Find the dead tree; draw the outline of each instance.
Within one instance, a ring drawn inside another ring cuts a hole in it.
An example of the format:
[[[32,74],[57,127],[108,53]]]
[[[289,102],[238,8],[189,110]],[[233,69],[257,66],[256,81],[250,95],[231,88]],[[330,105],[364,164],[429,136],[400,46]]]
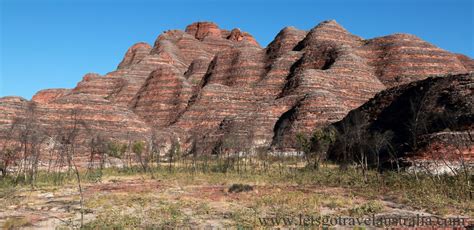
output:
[[[35,102],[30,102],[27,106],[24,117],[17,117],[14,121],[12,126],[16,135],[16,142],[20,143],[21,157],[16,174],[16,178],[17,182],[21,177],[24,181],[28,181],[32,186],[36,181],[36,177],[38,170],[38,166],[40,159],[41,147],[46,138],[42,128],[37,118],[37,110]]]
[[[178,141],[177,140],[173,140],[168,154],[169,168],[170,173],[172,170],[172,164],[173,164],[175,159],[179,157],[180,153],[180,146]]]
[[[19,152],[22,152],[19,148],[18,141],[15,137],[16,137],[15,133],[14,133],[16,129],[15,128],[16,123],[14,121],[11,126],[5,133],[3,141],[2,148],[0,151],[0,171],[2,171],[2,177],[6,177],[8,173],[10,165],[11,166],[13,166],[18,164]]]
[[[426,92],[422,90],[424,89],[421,87],[421,92],[417,92],[409,101],[410,109],[410,116],[407,124],[408,128],[409,133],[410,131],[411,149],[412,151],[416,151],[418,148],[418,137],[420,134],[420,129],[422,129],[425,124],[422,118],[423,114],[423,110],[426,102]]]
[[[81,114],[79,109],[74,108],[70,110],[70,116],[67,125],[63,126],[59,131],[58,137],[60,146],[60,154],[66,158],[68,169],[67,174],[73,172],[75,176],[77,181],[78,189],[80,196],[80,209],[81,219],[80,223],[81,227],[83,226],[84,210],[84,198],[83,191],[80,174],[79,170],[74,160],[76,153],[77,144],[79,133],[81,126],[85,127],[84,123],[81,119],[82,114]]]

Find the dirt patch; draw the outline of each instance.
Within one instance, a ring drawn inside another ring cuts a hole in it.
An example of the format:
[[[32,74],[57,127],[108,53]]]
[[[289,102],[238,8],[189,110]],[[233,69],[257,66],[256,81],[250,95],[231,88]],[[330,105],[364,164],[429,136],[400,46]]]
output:
[[[159,181],[155,181],[151,180],[147,181],[141,180],[131,180],[129,181],[122,181],[108,182],[101,184],[96,184],[88,186],[87,187],[84,192],[85,195],[90,195],[99,192],[107,192],[111,193],[118,192],[135,193],[144,192],[159,191],[162,186]]]

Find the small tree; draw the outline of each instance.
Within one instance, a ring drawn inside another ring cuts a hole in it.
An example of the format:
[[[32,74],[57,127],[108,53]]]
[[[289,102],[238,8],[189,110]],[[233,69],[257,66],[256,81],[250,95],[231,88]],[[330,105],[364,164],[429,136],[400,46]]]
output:
[[[306,135],[302,133],[297,133],[296,136],[296,140],[299,151],[299,153],[302,153],[307,162],[308,165],[311,165],[311,139]]]
[[[410,116],[406,125],[410,135],[409,137],[411,149],[411,151],[417,151],[419,143],[418,137],[422,134],[423,127],[426,129],[423,117],[425,114],[424,109],[426,101],[427,103],[426,89],[423,89],[423,87],[420,87],[413,97],[410,98],[409,103],[410,108],[408,112]]]
[[[145,143],[141,141],[135,141],[132,146],[132,150],[136,155],[142,167],[145,172],[148,170],[148,166],[149,158],[146,156],[144,156],[145,150]]]
[[[177,141],[173,141],[171,145],[171,147],[169,151],[168,158],[169,156],[169,170],[171,173],[172,165],[172,164],[175,159],[175,158],[179,157],[180,153],[180,146],[178,142]]]
[[[150,139],[149,142],[149,151],[151,155],[150,157],[152,162],[156,162],[156,165],[158,168],[161,160],[160,157],[160,148],[159,143],[155,134],[153,134]]]
[[[77,181],[78,189],[80,196],[80,215],[81,213],[80,225],[82,228],[84,219],[84,199],[82,186],[81,181],[80,173],[76,164],[73,159],[76,155],[76,148],[77,148],[79,132],[85,128],[85,123],[81,118],[83,114],[80,109],[74,108],[70,110],[70,118],[67,120],[68,124],[63,126],[58,131],[57,139],[59,147],[59,154],[67,159],[68,169],[67,173],[73,172],[75,174]]]
[[[313,169],[319,169],[320,165],[321,162],[326,159],[327,153],[328,150],[331,144],[335,141],[336,137],[336,133],[335,129],[331,126],[315,130],[311,139],[310,153],[309,155]]]
[[[381,157],[382,153],[386,153],[390,161],[396,161],[399,159],[394,155],[396,154],[392,154],[391,146],[390,142],[394,135],[393,131],[389,130],[382,133],[377,131],[375,131],[371,134],[369,139],[367,141],[368,152],[372,154],[369,156],[369,160],[371,164],[374,164],[376,168],[380,170],[381,168]]]
[[[25,182],[28,178],[30,184],[34,186],[37,174],[40,154],[40,150],[46,139],[46,136],[42,127],[37,118],[37,111],[35,102],[30,102],[27,107],[24,117],[18,117],[13,121],[12,128],[12,139],[20,145],[18,153],[21,158],[16,176],[17,181],[22,178]]]
[[[14,163],[15,159],[15,151],[9,148],[4,148],[0,153],[0,165],[1,177],[6,177],[8,173],[8,169],[11,164]]]

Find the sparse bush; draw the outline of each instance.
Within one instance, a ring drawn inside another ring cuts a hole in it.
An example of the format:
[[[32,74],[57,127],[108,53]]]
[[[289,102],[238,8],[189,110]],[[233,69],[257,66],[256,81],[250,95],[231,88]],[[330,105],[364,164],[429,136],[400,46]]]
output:
[[[314,169],[319,169],[320,165],[322,161],[326,160],[327,153],[330,146],[335,141],[336,135],[336,131],[333,126],[329,126],[324,128],[315,130],[311,138],[310,155],[311,163]]]
[[[10,164],[14,163],[15,157],[15,151],[11,149],[7,148],[6,148],[1,151],[0,152],[0,178],[5,177],[8,173],[8,169],[10,165]]]
[[[383,209],[383,204],[378,201],[370,201],[368,202],[363,204],[349,209],[349,214],[353,216],[363,216],[371,214],[375,214],[381,212]]]
[[[117,158],[122,158],[124,155],[127,149],[127,146],[128,145],[117,142],[112,142],[112,141],[107,144],[108,149],[107,150],[108,156],[114,157]]]
[[[302,152],[307,162],[307,166],[312,167],[310,168],[318,170],[322,161],[326,160],[327,153],[330,146],[336,139],[336,130],[331,126],[319,129],[316,129],[310,137],[302,133],[298,133],[296,136],[296,139],[300,152]]]
[[[145,143],[141,141],[135,141],[132,146],[132,150],[136,155],[142,167],[145,172],[148,171],[149,166],[148,165],[148,164],[151,159],[150,160],[150,155],[146,153]]]
[[[137,142],[134,142],[132,146],[132,150],[135,154],[140,155],[144,152],[145,148],[145,143],[140,141],[135,141]]]

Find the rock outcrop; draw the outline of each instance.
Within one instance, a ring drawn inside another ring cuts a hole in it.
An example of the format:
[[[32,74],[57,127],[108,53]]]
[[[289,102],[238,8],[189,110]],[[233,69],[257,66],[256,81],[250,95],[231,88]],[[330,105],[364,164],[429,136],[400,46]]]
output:
[[[173,142],[180,144],[183,150],[193,149],[201,154],[217,153],[222,150],[242,151],[242,149],[271,148],[275,151],[290,151],[296,147],[295,137],[297,133],[309,134],[315,128],[339,121],[351,110],[356,108],[384,89],[435,75],[467,73],[473,69],[473,60],[468,57],[447,52],[411,35],[393,35],[367,40],[354,35],[332,20],[322,22],[308,32],[291,27],[284,28],[266,48],[262,48],[251,35],[238,29],[225,30],[210,22],[197,22],[186,27],[185,31],[175,30],[166,31],[158,37],[153,46],[141,42],[130,47],[116,70],[104,75],[88,74],[72,89],[51,89],[38,92],[31,101],[8,97],[0,99],[0,125],[3,140],[8,138],[6,134],[17,117],[25,117],[29,108],[35,107],[34,117],[49,136],[55,138],[52,130],[69,129],[74,120],[80,120],[81,126],[79,136],[82,144],[98,134],[119,141],[142,140],[148,143],[162,142],[165,149]]]
[[[451,161],[474,160],[474,73],[469,74],[451,75],[430,78],[389,89],[381,92],[360,107],[352,111],[340,121],[333,124],[338,131],[337,139],[331,150],[330,157],[337,161],[355,160],[359,161],[361,156],[367,156],[369,164],[381,163],[379,165],[395,164],[395,160],[404,159],[406,164],[408,160],[420,159],[443,160]],[[348,155],[343,153],[357,152],[360,154]]]

